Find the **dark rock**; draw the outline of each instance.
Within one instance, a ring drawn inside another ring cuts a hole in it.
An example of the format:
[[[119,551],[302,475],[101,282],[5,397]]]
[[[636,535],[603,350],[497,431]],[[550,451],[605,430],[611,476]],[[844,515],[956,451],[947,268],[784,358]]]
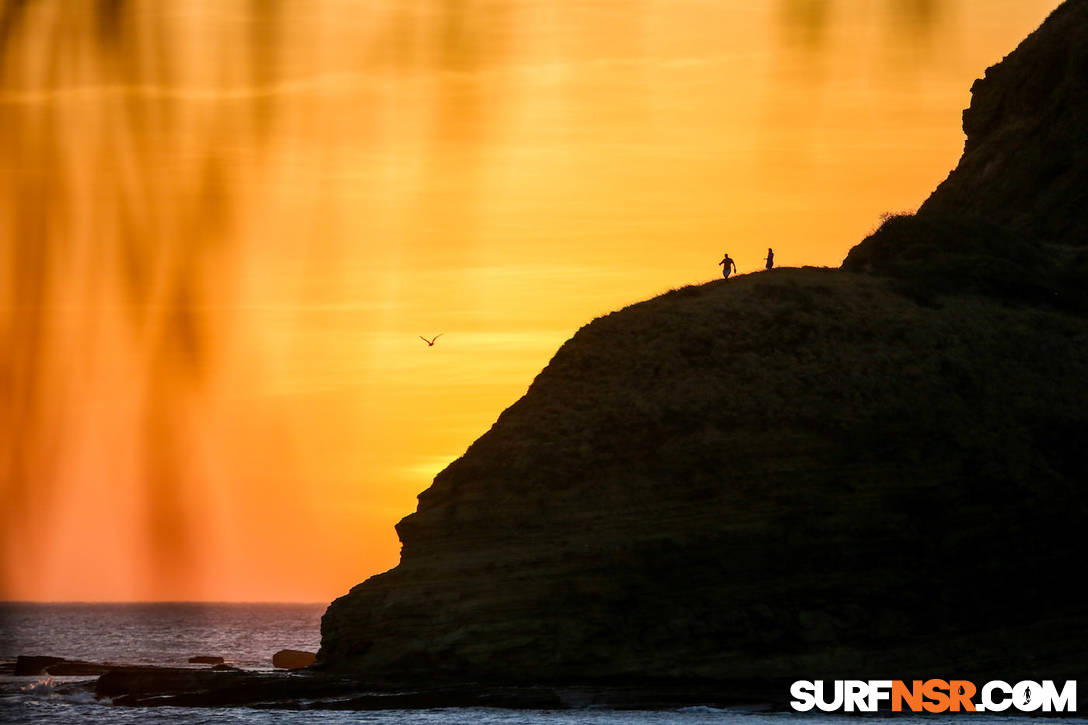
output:
[[[219,656],[196,656],[188,658],[188,662],[191,664],[209,664],[216,665],[224,663],[224,658]]]
[[[964,161],[914,218],[893,220],[852,252],[841,270],[785,269],[679,290],[595,320],[563,345],[522,398],[419,496],[418,509],[396,526],[403,545],[400,565],[368,580],[331,604],[323,619],[319,662],[326,671],[387,680],[502,684],[786,681],[841,676],[932,677],[934,672],[981,673],[1004,679],[1084,674],[1088,615],[1082,601],[1060,587],[1080,567],[1080,529],[1088,507],[1088,469],[1082,449],[1088,427],[1088,317],[1073,296],[1088,260],[1071,247],[1084,244],[1087,105],[1083,105],[1086,0],[1070,0],[975,90]],[[1013,178],[1008,188],[987,169],[991,163]],[[1050,169],[1062,154],[1072,166]]]
[[[1085,463],[1078,449],[1088,426],[1088,324],[1048,308],[1010,307],[981,297],[928,308],[895,293],[885,280],[833,271],[782,270],[705,286],[699,296],[665,296],[597,320],[566,343],[524,396],[420,497],[418,510],[397,526],[403,545],[401,563],[333,603],[323,619],[321,660],[329,667],[365,676],[516,682],[591,681],[600,678],[743,677],[971,670],[1001,662],[1012,673],[1032,662],[1079,665],[1082,647],[1070,632],[1088,633],[1080,602],[1043,591],[1077,565],[1079,521],[1085,510]],[[1007,587],[1006,570],[1032,571],[1030,581]],[[937,562],[968,562],[972,575]]]
[[[1071,0],[1063,4],[1012,53],[973,85],[971,106],[964,112],[965,150],[959,164],[914,215],[893,215],[874,233],[850,251],[842,268],[897,277],[900,288],[917,297],[938,294],[985,294],[1009,301],[1052,305],[1082,313],[1088,309],[1088,122],[1088,0]]]
[[[957,167],[920,208],[919,215],[940,214],[986,219],[1035,240],[1088,247],[1088,80],[1088,1],[1070,0],[1058,7],[1043,25],[973,85],[971,106],[963,112],[963,127],[967,137],[964,152]]]
[[[112,665],[107,664],[78,661],[67,661],[48,666],[45,672],[50,675],[60,676],[99,675],[111,669]]]
[[[278,668],[287,669],[299,669],[311,666],[315,663],[315,654],[308,652],[288,649],[284,649],[275,653],[272,659],[273,666]]]
[[[253,706],[297,708],[301,702],[325,698],[343,699],[360,692],[360,684],[353,680],[323,675],[277,672],[255,672],[217,666],[209,669],[171,668],[148,666],[115,667],[99,678],[95,688],[95,697],[118,705],[141,706],[216,707]]]
[[[184,668],[168,668],[149,666],[127,666],[115,668],[104,674],[98,680],[95,693],[97,698],[111,698],[115,704],[148,704],[164,702],[169,698],[183,697],[200,704],[218,704],[219,700],[230,702],[230,693],[249,687],[251,692],[250,697],[259,698],[260,694],[254,685],[267,681],[267,677],[259,673],[225,672]]]
[[[245,672],[238,670],[217,673],[209,670],[136,666],[116,668],[99,678],[94,690],[96,697],[116,705],[137,706],[218,707],[244,706],[267,709],[362,710],[420,709],[460,707],[492,707],[545,710],[594,707],[633,709],[660,709],[695,704],[763,709],[785,706],[781,696],[787,683],[772,681],[734,681],[723,683],[665,681],[640,685],[612,684],[599,687],[499,686],[476,683],[398,687],[379,681],[363,681],[317,672]]]
[[[110,665],[46,656],[19,656],[16,662],[14,670],[14,675],[49,675],[60,676],[99,675],[109,670]]]
[[[20,676],[30,676],[46,674],[46,668],[50,665],[57,664],[65,661],[64,658],[47,656],[33,656],[19,655],[15,665],[14,674]]]

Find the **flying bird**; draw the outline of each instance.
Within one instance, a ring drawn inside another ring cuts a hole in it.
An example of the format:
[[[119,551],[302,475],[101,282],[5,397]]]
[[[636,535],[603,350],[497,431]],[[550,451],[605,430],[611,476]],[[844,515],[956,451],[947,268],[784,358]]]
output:
[[[435,342],[443,333],[438,333],[440,334],[434,336],[432,339],[428,339],[422,336],[419,336],[421,340],[422,340],[426,343],[428,347],[434,346]]]

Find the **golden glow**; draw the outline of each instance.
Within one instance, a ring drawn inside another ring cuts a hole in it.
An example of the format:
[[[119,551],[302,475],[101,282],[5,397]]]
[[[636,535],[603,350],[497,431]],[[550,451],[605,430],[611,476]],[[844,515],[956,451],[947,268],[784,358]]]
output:
[[[20,599],[327,600],[397,561],[394,522],[414,508],[414,496],[520,395],[559,345],[592,317],[674,287],[715,278],[723,250],[746,272],[758,269],[769,245],[781,266],[837,264],[885,212],[915,208],[953,166],[963,146],[959,123],[972,80],[1042,21],[1057,0],[594,0],[438,0],[132,1],[0,2],[0,494],[0,597]],[[445,333],[431,349],[417,338]]]

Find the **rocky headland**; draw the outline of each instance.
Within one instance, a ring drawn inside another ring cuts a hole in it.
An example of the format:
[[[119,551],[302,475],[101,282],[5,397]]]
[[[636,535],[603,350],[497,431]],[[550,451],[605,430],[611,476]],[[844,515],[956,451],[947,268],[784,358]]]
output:
[[[967,138],[962,161],[914,215],[895,216],[850,252],[841,269],[782,269],[680,289],[594,320],[563,345],[519,401],[419,496],[418,510],[396,525],[403,546],[400,564],[334,601],[323,618],[319,668],[362,678],[404,682],[558,683],[733,682],[840,676],[1075,676],[1085,670],[1088,608],[1066,585],[1080,567],[1088,474],[1088,303],[1088,0],[1068,0],[1015,51],[977,82],[963,123]]]
[[[93,685],[98,697],[129,705],[238,705],[354,709],[480,705],[545,708],[586,706],[647,707],[693,704],[784,703],[789,681],[799,678],[1080,679],[1088,662],[1088,607],[1074,585],[1081,573],[1088,468],[1088,0],[1066,0],[1042,26],[973,86],[963,159],[915,214],[893,216],[851,251],[840,269],[779,269],[677,290],[594,320],[563,345],[521,398],[419,497],[418,509],[396,526],[403,545],[400,565],[353,588],[327,608],[316,665],[289,672],[111,666]],[[98,666],[26,657],[22,667],[49,672]]]

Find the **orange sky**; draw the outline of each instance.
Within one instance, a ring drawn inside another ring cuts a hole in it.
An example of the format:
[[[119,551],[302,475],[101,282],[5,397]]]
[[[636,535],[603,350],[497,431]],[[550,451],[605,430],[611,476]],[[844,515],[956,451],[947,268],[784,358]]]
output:
[[[1044,19],[1054,0],[614,0],[554,3],[537,0],[350,2],[346,0],[293,0],[258,11],[245,0],[134,1],[103,17],[91,2],[55,0],[9,8],[8,36],[0,45],[0,272],[0,386],[1,598],[44,600],[328,600],[398,560],[393,523],[413,509],[416,494],[521,395],[558,346],[592,317],[677,286],[713,279],[723,250],[750,272],[773,245],[778,265],[834,265],[888,212],[915,208],[953,166],[963,146],[960,118],[972,81]],[[432,349],[416,337],[444,333]]]

